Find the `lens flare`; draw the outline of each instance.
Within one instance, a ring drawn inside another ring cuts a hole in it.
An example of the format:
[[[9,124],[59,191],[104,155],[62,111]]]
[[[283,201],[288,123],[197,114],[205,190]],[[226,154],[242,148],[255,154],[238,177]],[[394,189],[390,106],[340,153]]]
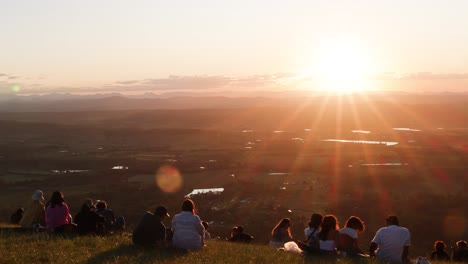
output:
[[[15,85],[11,88],[13,92],[17,93],[21,91],[21,87],[19,85]]]
[[[159,168],[156,174],[156,183],[159,188],[164,192],[169,193],[173,193],[179,191],[182,186],[183,180],[178,169],[173,166],[167,165],[166,165]]]

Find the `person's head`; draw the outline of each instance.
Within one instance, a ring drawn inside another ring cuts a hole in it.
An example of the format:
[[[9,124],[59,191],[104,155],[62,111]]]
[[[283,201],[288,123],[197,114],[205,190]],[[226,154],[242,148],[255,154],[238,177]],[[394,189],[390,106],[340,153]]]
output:
[[[166,217],[170,217],[170,214],[169,216],[168,211],[166,207],[162,205],[160,205],[156,207],[154,214],[157,216],[158,216],[162,219],[164,219]]]
[[[43,191],[39,190],[38,190],[34,191],[34,192],[32,196],[32,200],[40,202],[44,201],[45,199],[43,195]]]
[[[339,226],[337,218],[333,215],[329,214],[331,215],[327,215],[323,218],[322,225],[322,229],[320,233],[318,234],[319,238],[323,240],[327,240],[328,233],[332,230],[338,230],[339,228]]]
[[[87,198],[84,200],[84,204],[85,204],[89,205],[87,206],[91,208],[94,207],[94,202],[91,198]]]
[[[24,213],[24,209],[22,208],[18,208],[16,212],[17,215],[23,215]]]
[[[459,240],[461,241],[457,241],[456,244],[457,248],[460,249],[466,249],[467,247],[467,242],[463,240]]]
[[[206,221],[202,221],[202,225],[204,226],[205,230],[208,230],[209,226],[209,225]]]
[[[311,215],[310,222],[308,224],[309,228],[313,229],[317,229],[321,226],[323,218],[323,216],[321,214],[315,213]]]
[[[365,226],[364,223],[359,217],[355,216],[350,216],[352,217],[349,217],[345,224],[345,227],[351,228],[359,232],[363,232],[365,230]]]
[[[244,230],[243,226],[237,226],[237,230],[239,234],[243,232]]]
[[[287,232],[290,233],[290,228],[291,224],[290,223],[290,219],[288,218],[285,218],[281,219],[273,229],[272,232],[272,236],[276,230],[280,228],[283,228],[289,231]]]
[[[182,211],[191,212],[193,214],[195,214],[195,206],[194,202],[190,199],[186,199],[186,201],[185,199],[182,205]]]
[[[101,200],[98,202],[97,202],[95,206],[97,207],[95,208],[102,210],[107,208],[107,203],[105,201]]]
[[[53,206],[58,205],[60,206],[65,202],[64,197],[62,193],[58,191],[54,191],[49,202],[51,207],[55,207]]]
[[[393,215],[389,215],[388,217],[387,215],[386,222],[387,226],[391,225],[395,225],[397,226],[399,225],[399,221],[397,217],[398,216]]]
[[[90,206],[86,203],[84,203],[81,208],[81,212],[90,212],[91,210]]]
[[[238,232],[237,227],[233,227],[231,231],[231,237],[235,237],[233,236],[237,235]]]
[[[435,241],[434,246],[434,250],[439,251],[443,251],[446,247],[446,243],[445,245],[444,241]]]

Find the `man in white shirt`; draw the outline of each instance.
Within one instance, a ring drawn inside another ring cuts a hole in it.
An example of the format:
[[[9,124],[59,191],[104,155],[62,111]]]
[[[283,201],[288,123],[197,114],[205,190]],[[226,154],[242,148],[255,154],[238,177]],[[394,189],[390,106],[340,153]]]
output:
[[[406,262],[410,262],[408,256],[410,243],[410,233],[408,229],[403,227],[399,227],[399,222],[397,217],[393,215],[386,217],[386,222],[387,226],[380,229],[377,232],[371,243],[369,250],[371,256],[375,256],[378,260],[388,262],[399,263]]]

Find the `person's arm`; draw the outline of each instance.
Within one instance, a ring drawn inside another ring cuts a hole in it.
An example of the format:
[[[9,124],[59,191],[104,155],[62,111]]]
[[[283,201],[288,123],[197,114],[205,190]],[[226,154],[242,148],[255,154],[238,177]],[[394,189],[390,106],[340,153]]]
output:
[[[411,260],[409,258],[409,246],[404,246],[402,256],[402,262],[405,263],[411,263]]]
[[[364,254],[364,252],[360,249],[358,241],[358,239],[353,239],[353,247],[356,251],[356,252],[360,254]]]
[[[410,263],[411,262],[409,258],[409,247],[411,244],[411,236],[408,230],[407,235],[408,236],[403,249],[402,258],[402,262],[406,263]]]
[[[369,254],[371,257],[375,257],[375,251],[377,250],[378,246],[378,244],[374,242],[371,242],[371,244],[369,248]]]

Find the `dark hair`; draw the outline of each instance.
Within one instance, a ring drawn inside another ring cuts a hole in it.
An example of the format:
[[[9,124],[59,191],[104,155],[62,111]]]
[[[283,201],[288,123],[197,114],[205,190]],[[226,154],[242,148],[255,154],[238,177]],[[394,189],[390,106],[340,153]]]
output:
[[[277,229],[282,228],[287,228],[287,230],[290,236],[290,219],[288,218],[284,218],[280,220],[277,224],[272,230],[272,235],[274,235],[274,233]]]
[[[90,212],[91,210],[90,206],[86,203],[84,203],[81,208],[81,211],[79,212]]]
[[[435,241],[434,245],[434,249],[437,251],[443,251],[446,247],[446,243],[445,245],[444,241],[438,240],[440,241]]]
[[[345,224],[345,227],[351,228],[356,230],[360,232],[362,232],[365,230],[365,226],[364,223],[359,217],[355,216],[350,216],[352,217],[349,217]]]
[[[49,202],[49,204],[53,209],[56,205],[63,206],[61,205],[65,202],[64,197],[62,193],[58,191],[54,191]]]
[[[398,216],[392,215],[388,215],[390,216],[387,216],[386,220],[388,224],[393,225],[397,225],[397,226],[399,225],[399,221],[397,217]]]
[[[244,230],[243,226],[238,226],[237,229],[239,233],[242,233]]]
[[[202,225],[204,226],[205,230],[207,230],[209,226],[207,222],[206,221],[202,221]]]
[[[16,212],[16,214],[23,214],[24,212],[24,208],[18,208]]]
[[[467,242],[463,240],[458,241],[456,243],[457,247],[462,248],[466,248],[467,246]]]
[[[95,205],[97,209],[106,209],[107,207],[107,203],[105,201],[101,200],[102,201],[97,202]]]
[[[337,218],[333,215],[329,214],[331,215],[327,215],[323,218],[322,227],[321,231],[319,232],[318,236],[320,239],[321,240],[326,240],[327,237],[329,232],[332,230],[338,230],[339,228],[339,226]]]
[[[311,215],[310,222],[309,221],[308,225],[310,229],[318,229],[322,223],[323,217],[321,214],[315,213]]]
[[[182,211],[185,211],[192,212],[193,215],[194,213],[195,205],[193,201],[191,199],[188,199],[184,200],[184,201],[182,205]]]

